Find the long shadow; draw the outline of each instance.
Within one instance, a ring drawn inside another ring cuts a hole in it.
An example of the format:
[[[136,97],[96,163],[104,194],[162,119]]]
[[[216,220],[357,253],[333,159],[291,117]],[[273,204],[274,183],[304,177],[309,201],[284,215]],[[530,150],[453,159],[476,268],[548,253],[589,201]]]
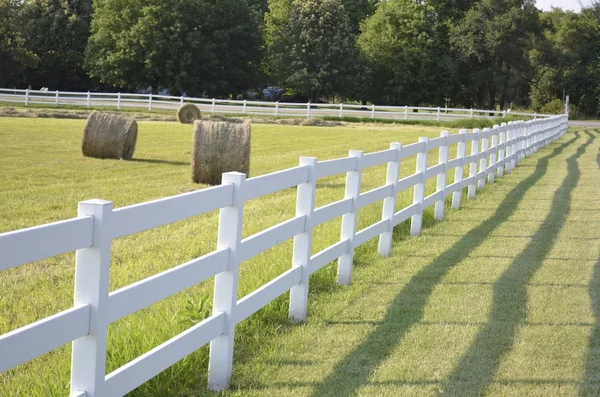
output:
[[[157,159],[150,159],[132,158],[132,159],[128,161],[145,163],[156,164],[174,165],[178,166],[190,166],[191,163],[189,162],[174,161]]]
[[[443,388],[443,394],[453,396],[482,396],[492,382],[497,371],[505,355],[511,350],[518,331],[524,325],[527,316],[526,309],[528,299],[527,285],[550,252],[569,215],[573,189],[577,186],[581,174],[577,161],[596,137],[586,132],[590,137],[574,154],[567,159],[567,174],[559,188],[555,191],[550,211],[529,244],[514,260],[493,286],[493,306],[487,323],[478,333],[474,341],[447,380]]]
[[[530,188],[546,174],[550,159],[557,156],[580,137],[577,132],[575,137],[557,147],[549,154],[540,159],[534,172],[512,189],[498,207],[494,215],[470,231],[453,246],[441,254],[414,276],[399,292],[387,310],[383,323],[370,333],[365,340],[343,359],[326,378],[313,389],[312,396],[336,395],[343,396],[351,395],[367,382],[371,374],[391,353],[394,348],[409,330],[423,318],[425,306],[435,287],[453,267],[462,261],[476,248],[486,240],[490,233],[510,217],[515,211],[518,203]]]

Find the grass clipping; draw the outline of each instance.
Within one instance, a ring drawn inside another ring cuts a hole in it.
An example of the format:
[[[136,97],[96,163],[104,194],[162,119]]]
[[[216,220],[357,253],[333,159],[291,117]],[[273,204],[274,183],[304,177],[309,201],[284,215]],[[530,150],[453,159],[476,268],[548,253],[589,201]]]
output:
[[[82,147],[83,154],[87,157],[123,159],[127,160],[132,159],[137,139],[137,124],[134,118],[127,118],[117,115],[94,111],[88,117],[84,132]]]
[[[249,175],[250,161],[251,125],[249,121],[242,123],[217,122],[202,120],[197,120],[194,127],[192,170],[194,183],[204,183],[212,185],[220,184],[222,179],[222,173],[236,171]]]
[[[196,120],[201,120],[201,112],[199,108],[195,105],[189,103],[182,105],[179,109],[177,113],[177,117],[180,123],[189,124],[193,123]]]

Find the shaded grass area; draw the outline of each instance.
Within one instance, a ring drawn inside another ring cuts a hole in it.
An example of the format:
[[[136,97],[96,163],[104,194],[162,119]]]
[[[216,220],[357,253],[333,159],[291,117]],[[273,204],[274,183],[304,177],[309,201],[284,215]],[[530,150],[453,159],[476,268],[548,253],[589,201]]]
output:
[[[85,120],[0,118],[0,233],[77,216],[77,202],[92,198],[112,199],[116,208],[206,187],[191,183],[192,126],[175,123],[140,122],[137,148],[132,161],[106,160],[83,158],[80,145]],[[419,136],[439,137],[439,129],[411,126],[355,126],[321,128],[269,125],[255,125],[253,129],[250,174],[254,176],[296,166],[301,155],[326,159],[346,156],[349,149],[359,148],[368,152],[389,148],[389,142],[398,141],[407,144],[416,141]],[[110,289],[115,290],[200,256],[216,248],[218,212],[208,214],[114,241],[111,260]],[[112,371],[183,331],[209,314],[212,289],[212,279],[110,325],[108,338],[107,371]],[[75,258],[72,253],[26,265],[0,273],[0,333],[5,333],[72,306]],[[0,395],[64,395],[68,393],[70,346],[66,346],[0,375]],[[288,297],[284,295],[238,326],[236,333],[235,366],[251,361],[259,348],[274,336],[295,328],[287,319]],[[202,348],[138,389],[132,395],[179,396],[206,390],[207,348]],[[243,236],[248,236],[295,216],[296,189],[286,190],[246,203]],[[240,276],[240,298],[291,267],[291,241],[288,241],[242,264]],[[321,206],[343,198],[345,175],[319,180],[317,205]],[[311,278],[311,300],[340,289],[335,284],[335,268],[330,265]],[[341,221],[337,219],[315,229],[314,253],[338,241]],[[385,184],[386,165],[364,171],[362,191],[366,191]],[[359,214],[359,228],[369,225],[381,218],[381,204],[363,208]],[[376,257],[375,243],[371,242],[357,252],[357,263],[368,264]],[[398,207],[407,205],[412,199],[412,191],[399,194]],[[402,163],[402,175],[414,173],[414,159]],[[428,192],[434,191],[435,183],[432,179],[428,185]],[[313,307],[310,315],[318,313],[319,308]],[[432,156],[430,164],[438,160]]]
[[[419,239],[405,238],[402,230],[398,231],[391,258],[375,260],[367,266],[359,266],[352,288],[333,291],[330,299],[312,303],[318,309],[304,328],[292,330],[262,349],[254,361],[237,368],[238,394],[246,395],[335,396],[359,395],[364,396],[471,396],[488,395],[501,396],[600,395],[600,351],[598,278],[600,262],[600,171],[595,163],[599,131],[577,131],[522,162],[509,176],[499,180],[458,211],[449,211],[446,222],[430,225]]]

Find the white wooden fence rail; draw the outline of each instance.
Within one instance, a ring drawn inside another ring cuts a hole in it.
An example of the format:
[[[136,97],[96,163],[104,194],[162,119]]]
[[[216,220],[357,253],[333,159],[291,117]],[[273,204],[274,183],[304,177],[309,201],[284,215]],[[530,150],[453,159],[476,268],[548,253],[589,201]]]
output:
[[[390,149],[368,154],[352,150],[349,157],[318,162],[316,158],[302,157],[298,167],[247,179],[244,174],[234,172],[223,174],[223,185],[113,210],[111,201],[91,200],[80,203],[78,218],[11,232],[0,234],[0,271],[76,249],[75,303],[72,308],[0,336],[0,371],[5,371],[69,342],[73,342],[71,384],[71,396],[103,397],[124,395],[204,345],[210,342],[209,389],[224,390],[230,385],[236,325],[290,289],[289,316],[296,321],[306,321],[309,275],[338,259],[338,283],[351,283],[354,250],[364,242],[379,236],[379,254],[390,255],[393,227],[411,218],[411,235],[420,235],[423,209],[435,204],[435,219],[443,220],[446,197],[452,196],[452,208],[459,208],[462,189],[468,187],[470,199],[475,197],[477,187],[509,173],[520,160],[560,137],[567,130],[568,115],[543,119],[497,125],[489,130],[468,132],[464,129],[454,136],[444,132],[436,139],[421,138],[419,142],[404,146],[392,142]],[[217,250],[113,292],[108,289],[111,243],[114,239],[212,211],[220,209]],[[113,372],[106,374],[106,337],[108,324],[214,276],[214,311],[210,317]],[[243,208],[245,201],[297,185],[297,204],[295,217],[245,239],[241,238]],[[240,263],[290,238],[294,238],[292,263],[290,270],[237,301],[238,268]],[[316,179],[346,172],[346,193],[344,199],[315,209]],[[312,256],[312,228],[339,216],[343,217],[340,241]],[[360,194],[362,169],[388,164],[386,185]],[[362,230],[356,230],[356,219],[359,208],[383,200],[382,220]],[[413,204],[395,213],[396,195],[409,188],[414,189]],[[417,155],[415,175],[399,176],[401,160]],[[424,197],[426,179],[437,177],[437,192]],[[439,163],[427,169],[427,156],[432,150],[439,150]],[[456,159],[448,159],[449,145],[458,144]],[[446,181],[447,172],[455,168],[454,181]],[[470,141],[472,145],[471,155],[466,157],[466,144]],[[463,179],[463,170],[468,165],[470,170],[468,178]]]
[[[124,93],[74,92],[58,91],[43,91],[0,88],[0,102],[10,102],[23,104],[27,107],[29,104],[64,105],[92,108],[109,107],[119,110],[126,108],[140,108],[151,112],[154,109],[178,109],[183,103],[192,103],[207,113],[295,117],[319,117],[328,116],[341,118],[347,117],[423,120],[453,120],[469,118],[493,118],[510,116],[525,116],[535,119],[555,116],[554,115],[493,110],[428,107],[344,104],[299,103],[214,99],[146,94]]]

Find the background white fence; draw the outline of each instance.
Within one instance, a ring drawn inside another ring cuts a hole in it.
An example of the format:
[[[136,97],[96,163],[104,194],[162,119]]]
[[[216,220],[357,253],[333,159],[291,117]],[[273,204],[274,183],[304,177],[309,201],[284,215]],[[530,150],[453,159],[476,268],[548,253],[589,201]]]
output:
[[[339,104],[321,104],[213,99],[146,94],[81,92],[43,91],[12,89],[0,89],[0,102],[9,102],[25,104],[65,105],[85,107],[110,107],[120,110],[126,108],[137,108],[149,111],[156,109],[177,109],[184,103],[193,103],[204,112],[209,113],[291,117],[348,117],[426,120],[452,120],[468,118],[493,118],[511,116],[524,116],[536,119],[540,117],[552,117],[553,115],[492,110],[447,108],[441,107],[427,107]]]
[[[349,157],[324,161],[302,156],[298,167],[247,179],[244,174],[233,172],[224,174],[222,185],[145,203],[114,209],[110,201],[92,200],[80,203],[77,218],[17,231],[0,234],[0,271],[76,249],[75,303],[72,308],[0,336],[0,372],[5,371],[69,342],[73,343],[71,371],[71,396],[90,397],[122,396],[206,344],[210,342],[209,389],[220,390],[229,387],[232,371],[234,334],[236,325],[290,289],[289,316],[296,321],[306,321],[310,275],[334,260],[338,260],[338,283],[351,283],[354,249],[370,239],[379,238],[379,253],[384,256],[390,255],[393,227],[411,218],[411,235],[420,235],[424,208],[435,206],[435,218],[443,221],[445,197],[452,196],[452,208],[459,208],[463,189],[468,187],[468,198],[475,198],[476,191],[512,170],[520,161],[561,136],[567,129],[568,117],[564,115],[546,119],[509,123],[489,129],[466,131],[451,135],[443,131],[438,139],[420,138],[418,142],[404,146],[392,142],[390,149],[367,154],[351,150]],[[112,240],[220,209],[217,250],[188,262],[110,293],[108,285]],[[108,324],[140,310],[215,275],[213,312],[211,316],[106,376],[106,340]],[[247,238],[241,239],[243,209],[246,201],[297,185],[297,204],[295,217]],[[240,263],[290,238],[294,238],[292,264],[289,270],[237,301],[238,269]],[[315,209],[316,180],[346,172],[345,199]],[[340,241],[311,257],[312,231],[315,226],[339,216],[343,216]],[[388,164],[386,185],[360,194],[362,169]],[[358,209],[381,200],[383,204],[382,219],[363,230],[356,230]],[[413,187],[413,203],[395,213],[397,194]],[[417,155],[415,174],[401,177],[399,173],[401,160]],[[437,192],[425,197],[425,181],[437,177]],[[428,168],[426,160],[433,150],[438,152],[438,164]],[[449,145],[458,145],[456,158],[448,159]],[[447,172],[455,168],[454,180],[448,185]],[[471,142],[471,155],[466,154],[467,142]],[[464,177],[467,165],[469,169],[468,177]]]

